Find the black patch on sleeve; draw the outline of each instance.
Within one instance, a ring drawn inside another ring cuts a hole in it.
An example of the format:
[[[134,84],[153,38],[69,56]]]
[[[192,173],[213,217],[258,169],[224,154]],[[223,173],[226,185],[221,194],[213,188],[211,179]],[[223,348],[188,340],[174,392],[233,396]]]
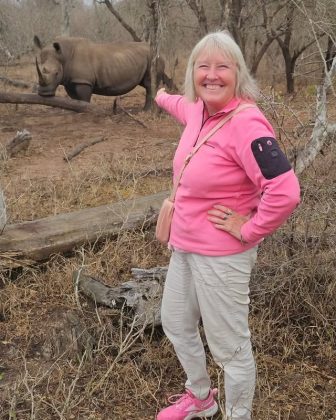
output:
[[[252,152],[261,171],[263,175],[266,179],[272,179],[282,174],[291,170],[291,166],[287,159],[285,155],[280,148],[277,142],[274,138],[270,137],[262,137],[255,140],[251,143]]]

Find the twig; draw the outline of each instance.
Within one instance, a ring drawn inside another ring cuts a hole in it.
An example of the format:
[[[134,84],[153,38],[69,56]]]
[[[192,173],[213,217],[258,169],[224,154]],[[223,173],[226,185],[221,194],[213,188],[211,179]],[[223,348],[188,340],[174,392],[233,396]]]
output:
[[[63,157],[64,160],[68,162],[69,161],[79,154],[86,148],[96,144],[107,140],[107,137],[103,137],[99,138],[87,143],[83,143],[79,145],[74,149],[67,155]]]
[[[71,383],[68,389],[68,394],[64,403],[63,408],[61,414],[62,418],[66,418],[64,416],[69,408],[70,401],[75,399],[72,398],[75,387],[77,383],[80,378],[81,370],[86,359],[87,354],[85,350],[80,360],[80,363],[77,370],[76,375],[74,379]]]
[[[303,365],[308,371],[316,373],[323,378],[328,380],[335,381],[336,379],[334,376],[331,376],[323,372],[318,368],[315,368],[305,363],[303,363]]]
[[[0,81],[4,82],[3,83],[11,85],[17,87],[27,88],[31,88],[32,86],[32,85],[20,80],[16,80],[10,79],[6,77],[2,76],[0,76]]]
[[[81,273],[84,268],[85,258],[84,250],[82,246],[81,251],[82,259],[82,263],[78,271],[76,276],[74,276],[75,283],[74,286],[74,290],[76,303],[80,311],[83,313],[79,298],[79,281]]]
[[[136,122],[145,128],[148,128],[146,124],[141,121],[128,112],[121,104],[120,98],[117,98],[115,102],[115,104],[118,104],[121,110],[128,116]]]
[[[90,397],[98,389],[102,386],[109,376],[119,361],[126,352],[128,352],[138,339],[144,332],[145,326],[144,326],[139,330],[135,330],[135,326],[137,319],[136,315],[134,318],[131,326],[125,338],[123,340],[122,333],[122,322],[123,312],[121,312],[120,340],[119,349],[118,353],[109,367],[103,376],[96,385],[92,388],[90,392]]]

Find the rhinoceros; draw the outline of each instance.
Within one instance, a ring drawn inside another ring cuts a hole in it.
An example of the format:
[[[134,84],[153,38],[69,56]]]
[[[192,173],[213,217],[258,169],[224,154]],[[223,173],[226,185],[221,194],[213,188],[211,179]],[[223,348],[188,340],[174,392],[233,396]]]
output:
[[[39,96],[54,96],[58,85],[63,85],[68,95],[74,99],[90,102],[92,94],[108,96],[115,96],[124,94],[130,91],[138,85],[144,86],[146,93],[145,109],[149,108],[151,100],[151,92],[150,49],[148,44],[139,42],[94,43],[84,38],[74,37],[57,37],[50,46],[43,47],[39,39],[36,35],[33,42],[40,50],[40,66],[36,57],[36,65],[39,83],[38,92]],[[158,82],[164,78],[164,61],[160,58],[158,62]]]

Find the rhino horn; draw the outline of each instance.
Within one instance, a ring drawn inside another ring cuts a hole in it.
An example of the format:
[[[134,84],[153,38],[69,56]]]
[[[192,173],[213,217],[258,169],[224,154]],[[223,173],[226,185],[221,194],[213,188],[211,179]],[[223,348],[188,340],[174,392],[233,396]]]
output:
[[[39,84],[40,86],[44,86],[45,85],[45,81],[44,80],[40,69],[38,64],[37,57],[36,60],[36,67],[38,75],[39,80]]]

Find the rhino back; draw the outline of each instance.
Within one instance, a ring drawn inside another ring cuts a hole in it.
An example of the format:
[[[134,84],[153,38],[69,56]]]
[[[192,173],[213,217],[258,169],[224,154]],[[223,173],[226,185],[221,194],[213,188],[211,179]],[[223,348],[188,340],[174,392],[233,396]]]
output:
[[[108,95],[117,95],[125,93],[132,89],[140,83],[149,67],[149,47],[147,44],[134,42],[126,43],[115,43],[97,44],[83,40],[77,42],[72,50],[69,54],[69,58],[65,60],[64,69],[64,85],[68,82],[77,83],[85,83],[90,84],[93,88],[93,93]]]

